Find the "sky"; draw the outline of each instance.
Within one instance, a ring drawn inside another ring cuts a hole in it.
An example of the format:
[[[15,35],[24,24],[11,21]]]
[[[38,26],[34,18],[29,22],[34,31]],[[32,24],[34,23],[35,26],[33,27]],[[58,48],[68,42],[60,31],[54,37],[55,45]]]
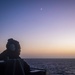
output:
[[[73,0],[6,0],[0,0],[0,53],[3,52],[6,48],[6,44],[8,39],[11,38],[15,39],[15,40],[19,41],[19,42],[21,46],[21,54],[20,56],[24,58],[75,58],[75,1]]]

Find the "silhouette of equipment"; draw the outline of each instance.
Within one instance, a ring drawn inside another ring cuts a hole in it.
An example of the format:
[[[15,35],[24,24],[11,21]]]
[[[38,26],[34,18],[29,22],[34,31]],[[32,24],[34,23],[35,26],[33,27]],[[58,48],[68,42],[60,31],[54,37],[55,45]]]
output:
[[[20,59],[10,59],[6,61],[0,61],[0,75],[26,75],[23,67],[24,67]],[[46,70],[41,69],[37,69],[33,68],[35,69],[31,69],[29,75],[46,75]]]

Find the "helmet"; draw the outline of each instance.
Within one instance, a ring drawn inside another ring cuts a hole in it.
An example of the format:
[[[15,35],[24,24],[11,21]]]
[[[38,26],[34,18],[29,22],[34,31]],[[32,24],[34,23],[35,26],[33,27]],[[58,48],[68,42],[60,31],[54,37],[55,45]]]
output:
[[[7,50],[16,51],[20,51],[21,48],[19,42],[13,39],[14,38],[9,38],[11,39],[8,39],[8,41],[6,45]]]

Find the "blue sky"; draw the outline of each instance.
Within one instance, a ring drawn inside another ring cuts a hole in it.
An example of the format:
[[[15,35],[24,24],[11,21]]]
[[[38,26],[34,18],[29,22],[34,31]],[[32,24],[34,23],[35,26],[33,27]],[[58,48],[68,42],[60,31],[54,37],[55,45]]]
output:
[[[73,0],[18,0],[6,0],[8,1],[2,0],[4,1],[0,1],[0,34],[0,43],[1,41],[0,48],[0,52],[1,52],[6,49],[5,46],[7,42],[7,39],[12,38],[13,38],[19,41],[21,45],[22,50],[21,53],[21,57],[50,57],[75,57],[75,45],[74,47],[75,41],[75,8],[75,1]]]

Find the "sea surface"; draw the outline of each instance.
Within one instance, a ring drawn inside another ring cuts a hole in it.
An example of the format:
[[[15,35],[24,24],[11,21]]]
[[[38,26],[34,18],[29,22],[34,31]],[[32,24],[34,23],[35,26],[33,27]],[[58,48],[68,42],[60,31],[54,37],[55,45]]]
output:
[[[24,59],[30,66],[31,67],[33,68],[44,69],[46,70],[46,75],[75,75],[75,59]]]

